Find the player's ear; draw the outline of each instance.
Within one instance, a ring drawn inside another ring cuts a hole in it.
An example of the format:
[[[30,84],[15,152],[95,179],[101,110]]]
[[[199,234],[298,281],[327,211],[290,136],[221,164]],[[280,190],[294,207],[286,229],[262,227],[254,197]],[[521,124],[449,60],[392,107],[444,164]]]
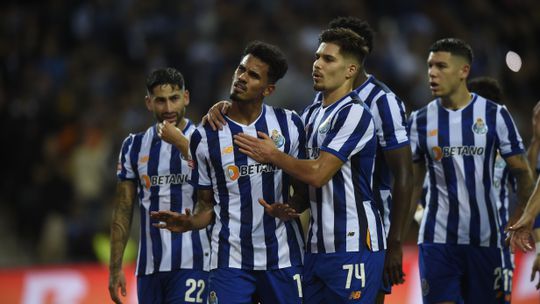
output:
[[[151,97],[148,95],[146,95],[145,98],[145,103],[148,110],[152,112],[153,110],[151,106]]]
[[[346,79],[355,78],[356,78],[357,73],[359,69],[359,68],[358,64],[354,63],[350,63],[352,64],[349,64],[348,69],[347,67]]]
[[[184,106],[185,106],[189,105],[190,99],[190,95],[188,90],[186,88],[183,93],[184,101]]]
[[[266,97],[272,94],[275,89],[275,84],[270,84],[264,89],[263,93],[263,97]]]
[[[471,66],[469,65],[471,64],[465,64],[461,67],[460,72],[460,77],[463,81],[463,79],[467,79],[469,75]]]

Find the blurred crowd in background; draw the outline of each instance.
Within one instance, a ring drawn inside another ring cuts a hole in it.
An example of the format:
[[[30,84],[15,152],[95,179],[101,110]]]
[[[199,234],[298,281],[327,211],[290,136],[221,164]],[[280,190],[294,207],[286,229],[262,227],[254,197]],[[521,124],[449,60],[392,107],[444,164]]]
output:
[[[476,53],[471,76],[489,76],[497,78],[505,89],[505,103],[513,115],[526,143],[530,137],[530,118],[532,107],[540,98],[540,65],[538,53],[540,46],[540,1],[532,0],[432,0],[392,1],[310,0],[171,0],[167,1],[145,0],[43,0],[33,2],[4,1],[0,6],[0,105],[1,143],[4,148],[0,192],[0,266],[30,265],[96,260],[94,236],[108,233],[116,181],[115,170],[119,146],[126,134],[144,131],[155,120],[144,106],[145,76],[155,68],[170,66],[177,68],[184,74],[192,98],[186,115],[196,123],[215,101],[227,98],[232,75],[246,42],[256,39],[278,44],[288,56],[289,71],[267,103],[301,111],[313,98],[311,69],[319,33],[333,17],[351,15],[366,19],[376,31],[374,50],[366,62],[367,70],[392,88],[404,100],[409,112],[431,101],[427,76],[427,49],[435,40],[445,37],[458,37],[470,43]],[[515,51],[524,63],[518,72],[511,72],[504,61],[507,51]]]

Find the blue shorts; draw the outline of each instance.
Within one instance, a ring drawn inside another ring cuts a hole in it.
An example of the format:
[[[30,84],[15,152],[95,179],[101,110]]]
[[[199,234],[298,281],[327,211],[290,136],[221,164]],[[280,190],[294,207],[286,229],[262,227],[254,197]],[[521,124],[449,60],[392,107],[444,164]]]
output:
[[[153,303],[171,303],[175,304],[194,303],[206,303],[206,299],[208,272],[200,270],[186,269],[180,269],[167,272],[157,272],[153,274],[145,275],[141,275],[137,277],[137,288],[138,300],[140,304]]]
[[[497,290],[497,304],[510,304],[511,300],[512,283],[514,266],[514,257],[509,248],[505,247],[500,250],[502,261],[502,267],[496,269],[495,285],[494,285]]]
[[[298,304],[302,304],[302,292],[301,277],[302,267],[298,266],[295,266],[286,268],[273,270],[246,270],[231,268],[218,268],[210,271],[208,287],[208,304],[246,304],[257,303]]]
[[[467,245],[433,244],[419,244],[419,266],[423,299],[425,303],[437,303],[447,301],[452,301],[458,303],[498,303],[497,297],[498,291],[495,284],[497,275],[501,271],[501,253],[499,248],[482,247]]]
[[[318,254],[306,253],[305,258],[304,273],[303,277],[304,281],[304,303],[374,303],[381,285],[384,263],[385,251],[372,252],[366,249],[359,252],[335,253],[322,253]]]

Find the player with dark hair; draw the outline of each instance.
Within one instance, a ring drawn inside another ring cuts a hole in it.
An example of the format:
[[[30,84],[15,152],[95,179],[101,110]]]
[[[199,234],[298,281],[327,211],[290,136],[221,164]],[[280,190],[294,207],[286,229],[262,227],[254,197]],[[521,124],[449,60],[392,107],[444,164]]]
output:
[[[430,48],[427,62],[430,88],[435,99],[423,108],[410,114],[410,136],[414,162],[414,179],[413,202],[419,200],[426,171],[428,179],[426,198],[426,208],[419,231],[419,263],[424,303],[479,303],[483,302],[494,303],[504,300],[494,287],[501,270],[500,248],[502,243],[497,212],[498,191],[493,185],[494,160],[498,150],[504,159],[511,173],[517,180],[518,203],[525,203],[532,189],[532,177],[524,152],[523,143],[507,108],[468,91],[467,83],[473,56],[470,46],[460,39],[446,38],[435,42]]]
[[[381,282],[386,242],[383,223],[371,189],[376,148],[375,129],[372,115],[367,107],[352,90],[367,51],[365,40],[351,30],[339,28],[322,31],[312,73],[315,90],[322,92],[322,99],[308,107],[302,115],[306,132],[307,160],[298,159],[277,150],[269,136],[261,132],[258,138],[245,134],[235,135],[235,142],[246,155],[263,163],[271,163],[299,180],[308,184],[311,215],[304,267],[304,299],[306,303],[374,303]],[[264,199],[263,204],[269,214],[278,215],[276,209],[284,204],[276,203],[270,204]],[[307,207],[296,204],[285,204],[297,215]]]
[[[233,142],[233,136],[240,133],[256,135],[258,131],[269,134],[273,145],[291,157],[305,158],[305,136],[300,117],[293,112],[265,105],[262,101],[275,90],[277,81],[287,72],[287,62],[282,52],[275,46],[257,40],[246,47],[232,80],[230,95],[232,102],[226,118],[227,126],[221,130],[212,130],[208,125],[198,127],[191,137],[190,149],[196,168],[193,172],[191,181],[198,189],[198,207],[192,215],[189,209],[184,214],[168,211],[153,212],[152,217],[161,221],[156,226],[178,232],[204,228],[211,224],[211,257],[209,283],[208,303],[250,303],[259,301],[263,303],[302,303],[301,275],[303,254],[303,238],[297,220],[285,221],[272,217],[265,213],[258,200],[290,202],[307,198],[307,187],[296,182],[276,166],[252,159],[243,154]],[[289,189],[292,184],[294,188],[294,197],[290,195]]]
[[[410,199],[412,186],[412,161],[407,130],[406,112],[404,104],[386,85],[365,70],[363,63],[360,72],[354,83],[354,87],[360,99],[369,107],[374,119],[377,138],[377,151],[373,189],[374,197],[384,221],[387,239],[387,246],[384,275],[379,296],[376,302],[383,303],[385,294],[391,293],[391,285],[404,283],[404,274],[402,268],[402,242],[408,230],[405,225],[408,212],[412,208]],[[329,28],[348,28],[365,39],[368,54],[372,52],[374,32],[367,22],[355,17],[338,17],[329,23]],[[320,99],[320,93],[315,99]]]
[[[146,80],[147,94],[145,101],[147,109],[153,113],[158,123],[142,133],[130,134],[123,142],[118,162],[117,175],[119,180],[116,194],[111,231],[111,255],[109,285],[110,298],[116,303],[122,303],[118,293],[119,288],[124,297],[126,293],[126,283],[122,268],[122,259],[130,231],[135,202],[139,202],[141,226],[138,259],[136,271],[138,299],[140,303],[202,303],[205,297],[209,266],[210,245],[205,229],[178,234],[153,227],[149,212],[165,209],[178,212],[186,208],[193,209],[196,205],[196,194],[192,185],[187,182],[191,172],[190,165],[179,150],[159,137],[158,126],[165,123],[177,127],[188,137],[196,127],[184,117],[186,107],[189,103],[189,93],[185,88],[184,78],[180,72],[172,68],[166,68],[153,71]]]

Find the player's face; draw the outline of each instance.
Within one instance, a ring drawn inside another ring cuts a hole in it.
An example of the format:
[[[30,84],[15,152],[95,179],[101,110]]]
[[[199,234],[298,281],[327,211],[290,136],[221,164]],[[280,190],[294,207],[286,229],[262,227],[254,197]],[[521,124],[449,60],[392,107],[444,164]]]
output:
[[[443,97],[452,95],[459,87],[461,83],[465,80],[468,75],[468,65],[464,59],[458,56],[454,56],[449,52],[430,52],[427,63],[428,65],[428,71],[429,83],[432,94],[435,97]]]
[[[274,85],[268,83],[268,74],[269,66],[258,58],[250,54],[244,56],[234,73],[232,84],[230,90],[230,98],[235,101],[261,101],[264,97],[269,95],[274,90]]]
[[[342,85],[346,81],[348,73],[349,64],[340,52],[340,47],[335,44],[322,42],[316,52],[316,59],[313,64],[312,73],[314,88],[317,91],[330,91],[335,89]]]
[[[186,106],[189,104],[189,93],[187,90],[183,90],[177,85],[165,84],[154,87],[150,95],[146,97],[146,104],[149,111],[153,112],[156,119],[160,122],[166,121],[177,126],[181,122],[184,115]]]

